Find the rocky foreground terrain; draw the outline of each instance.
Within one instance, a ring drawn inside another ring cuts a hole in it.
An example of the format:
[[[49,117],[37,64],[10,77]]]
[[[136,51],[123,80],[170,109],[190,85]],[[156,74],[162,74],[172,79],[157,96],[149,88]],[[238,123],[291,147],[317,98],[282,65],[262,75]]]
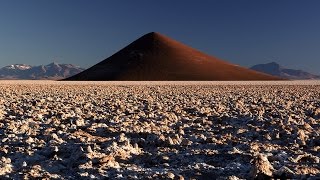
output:
[[[239,83],[208,82],[198,83],[132,83],[128,82],[106,83],[31,81],[0,81],[0,179],[33,179],[37,178],[60,179],[209,179],[235,179],[268,178],[315,179],[320,178],[320,81],[304,83],[289,82],[265,83],[261,82]]]

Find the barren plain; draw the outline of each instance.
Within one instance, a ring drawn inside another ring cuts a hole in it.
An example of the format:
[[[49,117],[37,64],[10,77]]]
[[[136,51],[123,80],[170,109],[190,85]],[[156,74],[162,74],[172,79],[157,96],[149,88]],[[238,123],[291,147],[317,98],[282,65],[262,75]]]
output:
[[[66,82],[44,81],[0,81],[0,179],[34,179],[38,178],[57,179],[226,179],[280,178],[287,179],[320,179],[320,81],[273,81],[229,82]]]

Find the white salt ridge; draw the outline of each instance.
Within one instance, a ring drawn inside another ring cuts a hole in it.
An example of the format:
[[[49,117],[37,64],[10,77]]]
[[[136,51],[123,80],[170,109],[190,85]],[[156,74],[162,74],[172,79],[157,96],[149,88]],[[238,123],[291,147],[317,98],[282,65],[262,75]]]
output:
[[[224,179],[239,179],[263,177],[298,179],[309,177],[315,179],[319,178],[320,170],[318,165],[320,161],[319,155],[320,87],[319,81],[244,82],[66,82],[44,81],[0,81],[0,156],[0,178],[19,179],[55,178],[110,179],[120,178],[127,179],[133,178],[140,179],[182,179],[214,177]]]

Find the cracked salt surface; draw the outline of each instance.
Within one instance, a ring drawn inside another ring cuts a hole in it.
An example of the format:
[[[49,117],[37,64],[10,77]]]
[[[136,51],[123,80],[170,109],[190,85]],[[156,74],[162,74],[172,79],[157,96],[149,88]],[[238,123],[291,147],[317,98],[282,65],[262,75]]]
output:
[[[319,139],[320,129],[320,81],[240,82],[65,82],[43,81],[0,81],[0,157],[0,177],[14,179],[30,178],[83,179],[99,179],[103,178],[122,179],[152,179],[156,178],[179,179],[213,179],[240,179],[273,177],[274,178],[320,178],[320,143]]]

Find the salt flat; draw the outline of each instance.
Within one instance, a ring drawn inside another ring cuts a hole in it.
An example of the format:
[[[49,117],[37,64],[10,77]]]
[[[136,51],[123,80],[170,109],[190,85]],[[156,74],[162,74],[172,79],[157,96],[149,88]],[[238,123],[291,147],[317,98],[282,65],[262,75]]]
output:
[[[37,84],[60,85],[58,84],[67,85],[320,85],[320,80],[303,80],[281,81],[63,81],[41,80],[0,80],[0,84]]]
[[[320,81],[258,81],[238,82],[234,81],[222,82],[92,82],[23,81],[0,81],[0,177],[18,179],[24,178],[89,179],[113,178],[124,179],[160,178],[175,179],[211,179],[215,178],[227,179],[275,177],[290,178],[320,178],[320,92]]]

